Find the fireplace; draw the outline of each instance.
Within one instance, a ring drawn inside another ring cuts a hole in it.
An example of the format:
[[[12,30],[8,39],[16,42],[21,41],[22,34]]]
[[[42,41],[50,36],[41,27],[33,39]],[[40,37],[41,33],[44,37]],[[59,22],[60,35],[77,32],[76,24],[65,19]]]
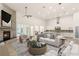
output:
[[[3,41],[6,41],[10,39],[10,31],[3,31]]]

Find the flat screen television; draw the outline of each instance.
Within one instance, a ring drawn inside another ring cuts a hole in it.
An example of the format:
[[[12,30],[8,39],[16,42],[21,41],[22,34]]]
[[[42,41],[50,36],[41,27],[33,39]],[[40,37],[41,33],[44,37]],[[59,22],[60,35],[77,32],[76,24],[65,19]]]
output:
[[[11,24],[10,19],[11,21],[11,14],[10,14],[3,10],[1,10],[1,20],[2,24],[1,22],[2,26],[10,26]]]

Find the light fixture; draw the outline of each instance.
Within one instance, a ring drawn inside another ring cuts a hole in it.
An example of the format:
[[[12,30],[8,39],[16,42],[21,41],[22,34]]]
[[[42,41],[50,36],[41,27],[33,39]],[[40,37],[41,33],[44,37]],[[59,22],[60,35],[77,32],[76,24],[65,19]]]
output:
[[[72,10],[76,10],[76,8],[72,8]]]
[[[49,8],[51,11],[52,7],[52,6],[50,6]]]
[[[26,18],[32,17],[32,15],[27,14],[27,7],[25,7],[25,13],[24,17],[28,17]]]
[[[63,9],[64,9],[64,7],[60,7]]]

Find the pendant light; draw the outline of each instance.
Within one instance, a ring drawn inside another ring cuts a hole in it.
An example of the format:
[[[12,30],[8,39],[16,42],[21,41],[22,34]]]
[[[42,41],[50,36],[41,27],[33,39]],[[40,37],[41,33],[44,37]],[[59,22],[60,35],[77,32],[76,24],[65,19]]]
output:
[[[30,18],[31,17],[33,16],[29,14],[27,14],[27,8],[29,7],[25,7],[25,13],[24,17]]]

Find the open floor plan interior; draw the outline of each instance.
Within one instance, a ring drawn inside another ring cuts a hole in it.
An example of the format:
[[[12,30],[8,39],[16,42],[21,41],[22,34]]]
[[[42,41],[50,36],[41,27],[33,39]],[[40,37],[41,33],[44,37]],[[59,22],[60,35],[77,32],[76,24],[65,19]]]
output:
[[[79,56],[79,3],[0,3],[0,56]]]

